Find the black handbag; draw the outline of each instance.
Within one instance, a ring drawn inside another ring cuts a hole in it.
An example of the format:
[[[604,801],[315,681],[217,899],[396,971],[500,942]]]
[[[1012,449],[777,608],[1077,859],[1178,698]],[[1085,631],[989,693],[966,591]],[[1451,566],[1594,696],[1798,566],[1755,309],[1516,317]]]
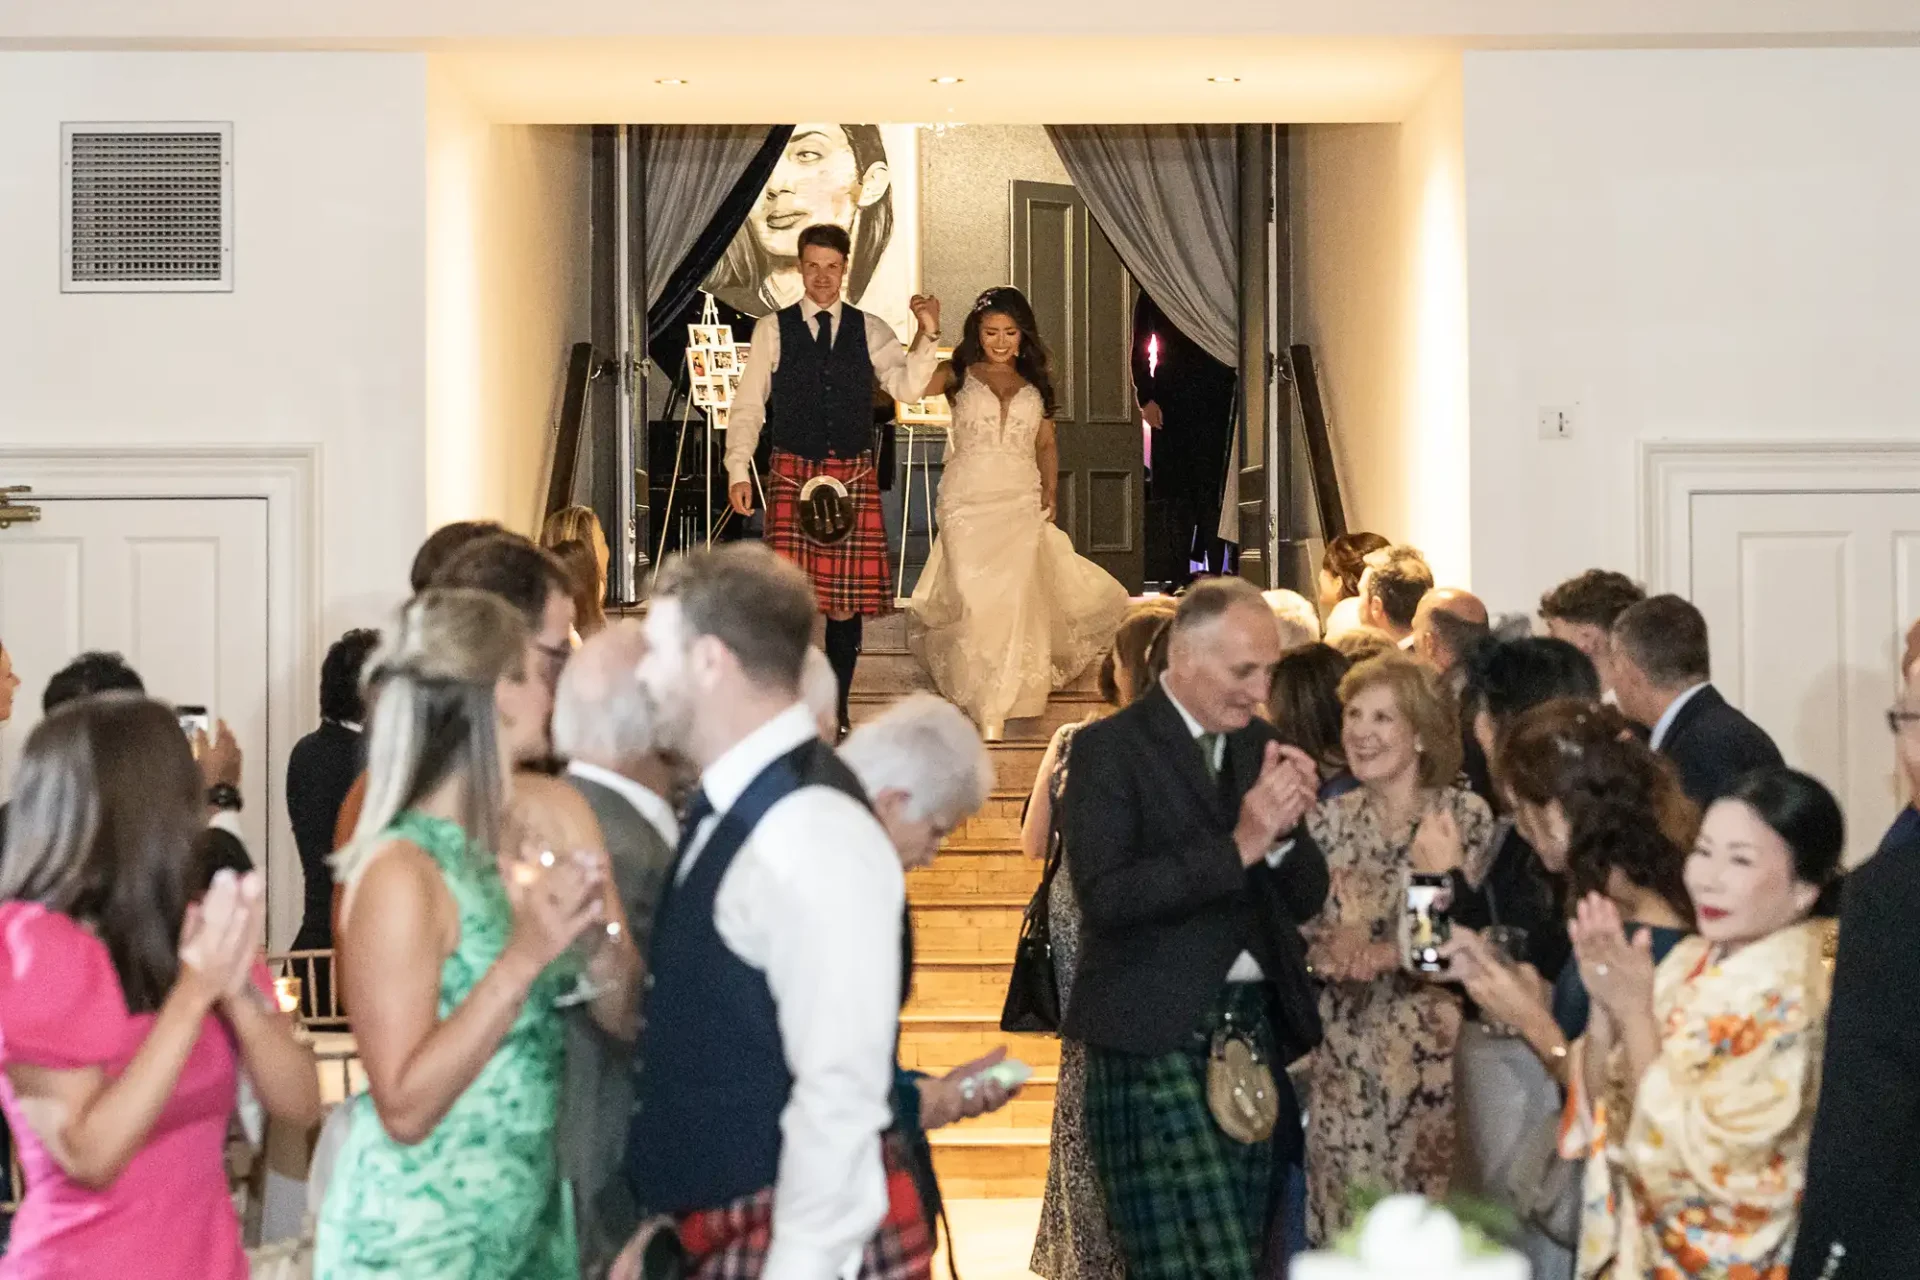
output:
[[[1061,1014],[1057,976],[1051,946],[1049,915],[1049,892],[1062,858],[1063,840],[1057,825],[1050,837],[1048,853],[1041,881],[1026,909],[1015,954],[1009,987],[1000,1022],[1001,1030],[1012,1033],[1058,1033]]]

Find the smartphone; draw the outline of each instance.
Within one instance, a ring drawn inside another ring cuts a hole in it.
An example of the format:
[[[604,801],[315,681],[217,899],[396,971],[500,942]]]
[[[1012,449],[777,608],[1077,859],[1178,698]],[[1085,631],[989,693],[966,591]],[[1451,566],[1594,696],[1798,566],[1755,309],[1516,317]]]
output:
[[[980,1072],[975,1078],[997,1084],[1004,1089],[1010,1092],[1027,1082],[1034,1075],[1033,1068],[1022,1062],[1012,1059],[1006,1059]]]
[[[200,705],[176,705],[176,715],[182,732],[191,738],[196,732],[211,737],[212,733],[212,721],[207,707]]]
[[[1448,876],[1440,874],[1413,873],[1409,880],[1406,898],[1406,931],[1408,963],[1414,970],[1425,973],[1445,972],[1449,963],[1440,954],[1440,947],[1449,939],[1451,923],[1449,913],[1451,893]]]

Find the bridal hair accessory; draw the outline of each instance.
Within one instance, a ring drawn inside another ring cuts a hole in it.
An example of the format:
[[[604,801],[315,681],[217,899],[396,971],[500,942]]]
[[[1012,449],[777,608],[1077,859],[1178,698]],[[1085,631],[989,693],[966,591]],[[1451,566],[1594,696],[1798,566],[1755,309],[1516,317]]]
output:
[[[801,531],[811,540],[822,545],[832,545],[843,541],[853,532],[855,521],[854,503],[846,485],[838,478],[828,475],[817,475],[806,481],[800,491],[798,508]]]

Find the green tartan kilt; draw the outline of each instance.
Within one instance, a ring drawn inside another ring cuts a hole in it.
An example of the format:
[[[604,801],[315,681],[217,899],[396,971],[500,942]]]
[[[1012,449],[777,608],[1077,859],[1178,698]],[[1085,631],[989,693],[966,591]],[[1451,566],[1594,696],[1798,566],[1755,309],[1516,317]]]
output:
[[[1206,1104],[1206,1072],[1211,1036],[1229,1013],[1271,1062],[1274,1045],[1264,983],[1229,984],[1187,1048],[1156,1057],[1140,1057],[1089,1045],[1087,1053],[1086,1122],[1093,1156],[1129,1280],[1254,1280],[1267,1234],[1273,1161],[1273,1143],[1241,1144],[1221,1133]]]

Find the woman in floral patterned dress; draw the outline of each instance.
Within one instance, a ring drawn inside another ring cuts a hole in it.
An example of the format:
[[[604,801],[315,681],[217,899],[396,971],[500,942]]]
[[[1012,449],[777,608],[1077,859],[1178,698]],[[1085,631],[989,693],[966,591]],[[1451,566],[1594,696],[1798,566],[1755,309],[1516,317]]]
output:
[[[1782,767],[1751,773],[1708,811],[1685,871],[1700,934],[1682,942],[1655,968],[1643,936],[1626,939],[1617,910],[1597,895],[1581,903],[1573,934],[1580,971],[1595,1003],[1587,1034],[1576,1050],[1564,1155],[1588,1154],[1578,1270],[1585,1280],[1784,1280],[1791,1262],[1819,1084],[1830,977],[1832,922],[1810,918],[1823,889],[1837,874],[1844,833],[1839,807],[1819,781]]]
[[[1308,1240],[1323,1247],[1347,1226],[1349,1193],[1356,1184],[1374,1183],[1392,1191],[1444,1196],[1453,1159],[1452,1057],[1461,1025],[1461,1000],[1453,990],[1407,970],[1400,931],[1409,873],[1440,858],[1462,867],[1477,884],[1492,855],[1493,820],[1485,801],[1455,783],[1463,753],[1456,709],[1431,672],[1400,653],[1389,653],[1359,664],[1341,682],[1344,753],[1359,788],[1320,805],[1309,818],[1309,832],[1327,858],[1332,884],[1322,915],[1310,929],[1309,965],[1320,980],[1324,1042],[1310,1060],[1307,1136]]]
[[[1126,1272],[1114,1241],[1085,1126],[1084,1098],[1086,1055],[1084,1044],[1062,1037],[1047,1177],[1031,1269],[1046,1280],[1122,1280]],[[1109,706],[1120,709],[1151,687],[1158,675],[1151,658],[1173,614],[1173,601],[1161,599],[1135,604],[1118,629],[1100,670],[1100,689]],[[1040,767],[1023,825],[1023,844],[1030,857],[1046,858],[1055,829],[1054,817],[1065,791],[1073,736],[1085,721],[1059,728]],[[1066,1007],[1078,952],[1080,911],[1063,861],[1051,884],[1048,904],[1050,937],[1062,1011]]]

